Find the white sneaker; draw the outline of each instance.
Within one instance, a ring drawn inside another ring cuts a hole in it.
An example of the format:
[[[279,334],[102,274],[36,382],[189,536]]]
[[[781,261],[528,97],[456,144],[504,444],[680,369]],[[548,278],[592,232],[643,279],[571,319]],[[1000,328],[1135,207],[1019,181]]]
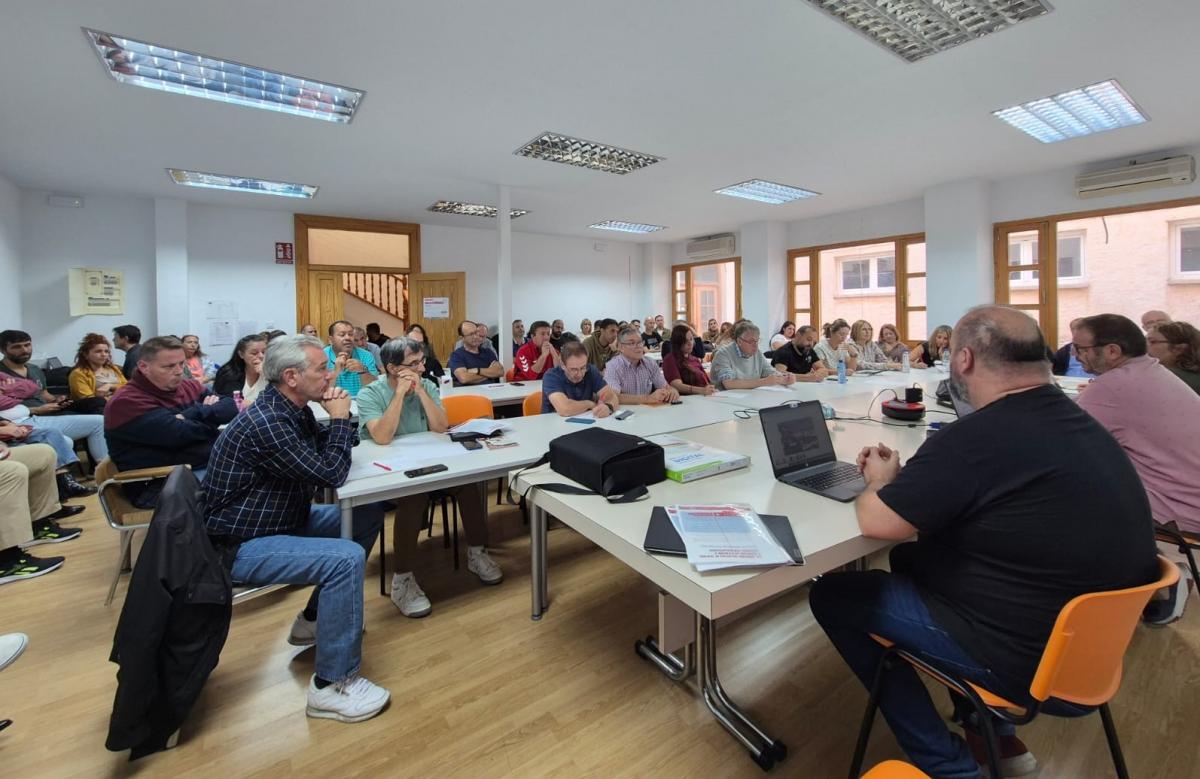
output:
[[[372,683],[363,677],[357,675],[318,690],[315,674],[310,680],[307,696],[306,715],[315,718],[328,718],[347,723],[359,722],[372,718],[382,710],[390,698],[390,694],[387,690]]]
[[[484,547],[478,547],[468,547],[467,554],[468,562],[467,569],[478,576],[482,583],[489,585],[499,584],[503,578],[503,573],[499,565],[491,559]]]
[[[316,620],[308,621],[304,616],[302,611],[296,617],[292,625],[287,641],[290,645],[301,647],[309,647],[316,645],[317,628],[317,624]]]
[[[426,616],[431,613],[432,607],[429,599],[417,583],[413,573],[409,572],[404,574],[394,573],[391,590],[391,600],[404,616],[412,618],[418,618]]]
[[[27,635],[20,633],[10,633],[8,634],[0,635],[0,670],[6,667],[16,660],[25,650],[29,642]]]

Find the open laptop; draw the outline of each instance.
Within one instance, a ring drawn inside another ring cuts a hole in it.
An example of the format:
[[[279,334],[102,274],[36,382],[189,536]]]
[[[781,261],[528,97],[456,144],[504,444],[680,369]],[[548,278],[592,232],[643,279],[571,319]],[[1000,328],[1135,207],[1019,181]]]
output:
[[[974,407],[958,394],[949,380],[941,380],[937,386],[935,393],[938,405],[953,409],[959,419],[975,411]]]
[[[759,415],[775,475],[778,480],[789,485],[843,502],[852,501],[865,487],[865,483],[856,465],[837,460],[819,401],[803,401],[762,409]]]

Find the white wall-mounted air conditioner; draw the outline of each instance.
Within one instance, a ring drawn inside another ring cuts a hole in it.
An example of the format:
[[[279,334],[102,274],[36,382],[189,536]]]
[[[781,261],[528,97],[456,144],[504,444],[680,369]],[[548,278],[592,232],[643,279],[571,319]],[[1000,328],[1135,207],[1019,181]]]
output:
[[[1090,198],[1151,188],[1189,184],[1195,180],[1195,162],[1192,156],[1178,156],[1150,162],[1134,163],[1123,167],[1082,174],[1076,177],[1076,191],[1079,198]]]
[[[686,256],[690,259],[712,259],[730,257],[734,256],[736,248],[735,236],[729,233],[696,238],[688,241],[686,245]]]

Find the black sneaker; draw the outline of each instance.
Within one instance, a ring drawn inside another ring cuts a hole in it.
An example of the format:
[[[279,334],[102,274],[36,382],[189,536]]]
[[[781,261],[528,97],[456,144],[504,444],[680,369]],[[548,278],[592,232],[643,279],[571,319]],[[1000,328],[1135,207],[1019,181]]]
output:
[[[43,544],[59,543],[75,539],[81,535],[82,530],[77,528],[63,528],[51,519],[43,519],[32,522],[33,540],[21,546],[27,548]]]
[[[65,558],[61,557],[39,558],[22,554],[9,562],[0,565],[0,585],[22,580],[35,578],[55,570],[63,565]]]
[[[64,505],[57,511],[42,519],[55,520],[68,518],[83,512],[86,507],[77,505],[73,506],[68,506]]]
[[[96,488],[84,485],[75,480],[71,474],[67,473],[57,474],[57,480],[60,502],[67,499],[75,497],[84,497],[96,493]]]

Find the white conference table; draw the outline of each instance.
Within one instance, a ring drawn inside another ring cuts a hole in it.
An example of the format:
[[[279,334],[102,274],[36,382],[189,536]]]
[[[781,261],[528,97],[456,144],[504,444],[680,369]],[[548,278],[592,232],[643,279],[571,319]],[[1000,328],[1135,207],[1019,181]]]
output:
[[[757,410],[795,400],[819,400],[830,404],[836,399],[864,395],[873,396],[885,389],[895,389],[900,398],[904,398],[904,389],[915,384],[923,387],[927,405],[933,402],[932,397],[938,383],[948,377],[947,373],[934,369],[914,369],[909,373],[889,371],[870,376],[850,375],[845,385],[835,381],[806,382],[798,381],[786,387],[778,385],[771,388],[743,389],[721,391],[704,399],[713,402],[719,402]],[[879,400],[891,398],[889,393]]]
[[[649,487],[650,499],[628,504],[609,504],[602,497],[571,495],[532,490],[528,499],[531,517],[532,618],[539,621],[548,608],[547,514],[554,516],[651,581],[662,591],[658,641],[639,642],[639,652],[677,682],[686,680],[698,666],[698,689],[712,713],[764,769],[786,756],[786,747],[766,734],[738,709],[721,687],[716,671],[715,620],[755,605],[887,546],[889,542],[864,538],[860,534],[852,504],[844,504],[784,485],[775,479],[758,418],[731,421],[677,433],[680,438],[750,455],[750,467],[684,484],[668,480]],[[685,557],[646,554],[642,547],[653,505],[747,502],[759,513],[787,515],[805,560],[805,565],[704,573],[695,571]],[[861,448],[882,441],[910,457],[925,439],[925,429],[904,424],[866,423],[833,421],[828,423],[839,458],[852,462]],[[522,491],[534,484],[565,479],[544,466],[518,475],[514,485]],[[860,393],[835,400],[839,412],[860,414],[875,393]],[[682,648],[683,660],[671,653]]]
[[[624,421],[609,417],[587,426],[569,422],[557,415],[545,414],[502,420],[512,430],[503,435],[518,441],[516,446],[495,450],[484,447],[475,451],[465,450],[448,457],[439,457],[432,461],[417,459],[388,471],[371,464],[378,461],[392,461],[403,449],[397,444],[381,445],[365,438],[353,449],[351,476],[335,493],[341,509],[342,537],[351,537],[353,507],[380,501],[473,483],[484,483],[536,462],[546,453],[551,439],[592,426],[599,426],[643,437],[725,422],[733,419],[736,408],[725,404],[710,403],[699,397],[685,398],[680,405],[644,406],[624,406],[635,413]],[[414,478],[406,477],[403,472],[432,462],[447,465],[446,471]],[[429,434],[431,440],[450,441],[446,434]]]
[[[525,397],[532,393],[541,391],[542,383],[539,379],[535,381],[507,382],[496,384],[484,384],[454,387],[441,393],[442,398],[466,395],[480,395],[489,398],[494,406],[513,405],[518,405],[522,403]]]

